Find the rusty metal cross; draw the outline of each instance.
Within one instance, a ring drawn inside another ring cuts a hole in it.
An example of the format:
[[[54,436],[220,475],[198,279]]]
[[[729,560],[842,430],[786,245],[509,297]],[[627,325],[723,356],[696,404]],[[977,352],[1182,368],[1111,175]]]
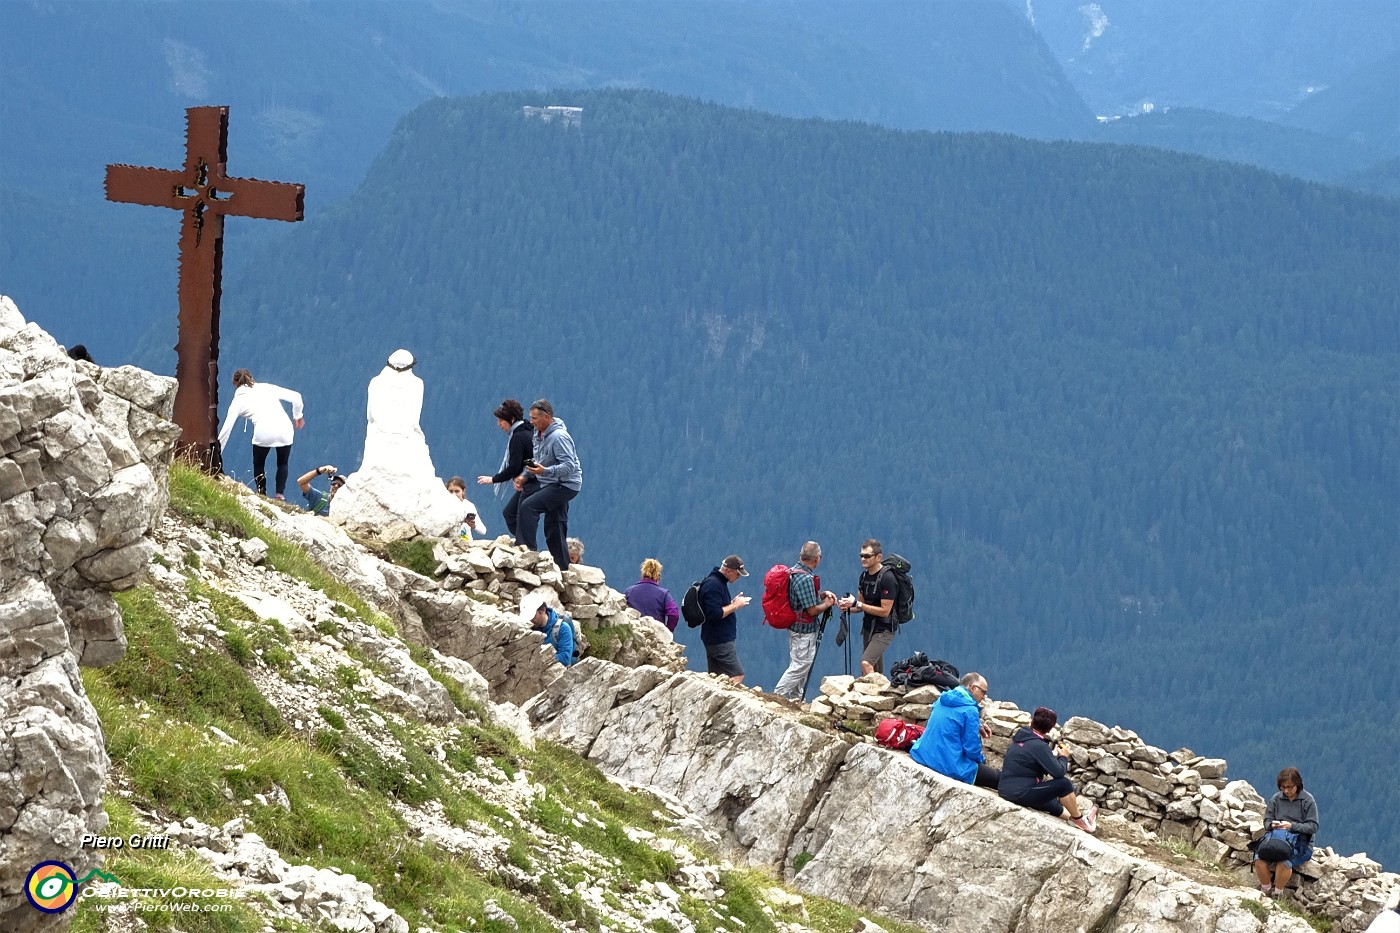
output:
[[[304,185],[228,177],[226,173],[228,106],[187,108],[186,160],[183,169],[170,170],[119,164],[107,165],[106,195],[109,200],[173,208],[183,212],[179,270],[179,317],[174,418],[182,430],[180,452],[191,456],[207,471],[221,471],[221,459],[217,444],[218,412],[218,352],[224,215],[300,222],[304,214]]]

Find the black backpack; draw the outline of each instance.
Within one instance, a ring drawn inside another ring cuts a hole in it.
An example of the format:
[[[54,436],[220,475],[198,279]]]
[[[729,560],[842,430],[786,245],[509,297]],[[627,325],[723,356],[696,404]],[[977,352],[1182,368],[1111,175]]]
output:
[[[1296,834],[1280,829],[1275,829],[1268,832],[1259,843],[1255,851],[1258,859],[1265,862],[1274,863],[1286,861],[1292,857],[1297,838]]]
[[[929,665],[929,660],[923,651],[916,651],[910,658],[895,662],[891,665],[889,677],[893,686],[906,686],[910,684],[910,679],[913,671]]]
[[[704,614],[699,602],[699,591],[704,578],[694,582],[685,592],[681,605],[681,614],[689,627],[699,627],[705,622]]]
[[[943,660],[934,660],[926,665],[909,672],[909,686],[915,686],[929,684],[935,685],[944,690],[956,688],[960,683],[958,669],[948,662]]]
[[[907,560],[896,554],[884,555],[881,563],[882,569],[891,571],[894,575],[896,583],[896,593],[891,620],[902,625],[915,619],[913,607],[915,596],[914,586],[910,574],[911,566]]]

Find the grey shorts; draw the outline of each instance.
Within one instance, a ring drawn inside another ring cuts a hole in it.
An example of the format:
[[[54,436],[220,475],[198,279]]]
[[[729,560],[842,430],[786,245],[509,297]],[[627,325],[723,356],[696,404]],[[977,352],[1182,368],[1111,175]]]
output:
[[[714,674],[720,674],[732,677],[741,677],[745,674],[737,654],[736,642],[730,642],[704,645],[708,664],[708,672]]]
[[[880,673],[886,673],[883,669],[883,655],[895,636],[895,629],[871,634],[862,653],[861,660],[870,664]]]

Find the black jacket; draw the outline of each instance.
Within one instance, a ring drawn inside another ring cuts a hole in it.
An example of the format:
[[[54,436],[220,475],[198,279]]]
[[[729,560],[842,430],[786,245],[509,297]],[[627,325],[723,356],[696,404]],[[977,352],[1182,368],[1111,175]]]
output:
[[[1005,755],[998,791],[1001,796],[1012,800],[1044,778],[1054,779],[1066,776],[1067,762],[1055,756],[1047,740],[1036,734],[1032,728],[1022,726],[1014,735]]]
[[[502,470],[492,477],[492,483],[501,483],[510,481],[524,472],[524,460],[533,454],[532,424],[528,421],[522,421],[513,428],[508,439],[508,448],[506,462]]]

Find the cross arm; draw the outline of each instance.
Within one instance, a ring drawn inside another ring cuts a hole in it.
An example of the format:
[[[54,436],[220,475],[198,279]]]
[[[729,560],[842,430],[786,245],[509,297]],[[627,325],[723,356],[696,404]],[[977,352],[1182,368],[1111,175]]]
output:
[[[178,190],[184,182],[185,173],[181,171],[132,166],[127,164],[112,164],[107,166],[105,185],[107,199],[112,201],[183,209],[184,203],[178,198]]]

